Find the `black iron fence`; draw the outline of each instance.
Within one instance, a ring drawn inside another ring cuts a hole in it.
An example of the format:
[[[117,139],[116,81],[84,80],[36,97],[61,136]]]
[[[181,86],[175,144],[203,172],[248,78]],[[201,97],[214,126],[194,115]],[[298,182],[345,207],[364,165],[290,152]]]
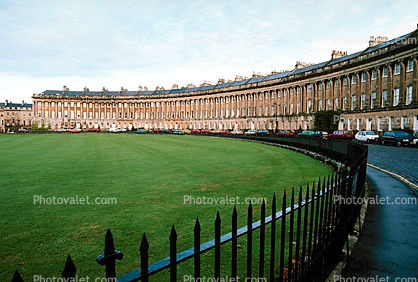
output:
[[[279,209],[276,205],[276,194],[272,198],[271,214],[266,217],[266,203],[262,203],[260,220],[253,222],[253,208],[251,203],[248,207],[247,225],[238,229],[237,222],[238,215],[235,206],[232,215],[232,231],[226,234],[221,235],[221,219],[219,213],[216,215],[213,240],[202,243],[199,220],[197,217],[194,229],[193,248],[177,253],[177,234],[174,225],[169,236],[170,245],[168,258],[149,264],[149,245],[144,232],[140,246],[140,260],[141,268],[116,278],[115,261],[123,259],[123,254],[115,249],[111,230],[106,230],[104,254],[97,257],[97,262],[105,267],[108,281],[128,282],[133,281],[152,281],[152,276],[168,268],[170,281],[183,281],[183,277],[177,275],[178,264],[193,259],[193,270],[190,268],[190,278],[193,274],[193,281],[201,281],[201,256],[208,251],[214,251],[213,272],[212,281],[223,281],[220,273],[228,273],[228,281],[239,281],[238,272],[238,237],[246,237],[246,264],[245,277],[240,281],[324,281],[339,261],[345,244],[348,244],[348,236],[353,230],[360,213],[360,205],[350,199],[363,197],[366,176],[367,158],[367,147],[349,142],[334,142],[327,140],[290,138],[254,137],[245,138],[255,141],[286,145],[315,152],[345,164],[345,169],[325,179],[320,180],[309,187],[293,189],[289,203],[285,192],[281,199]],[[64,281],[75,281],[76,268],[70,256],[68,256],[62,275]],[[226,264],[221,261],[221,251],[229,247],[230,256],[228,269],[224,269]],[[17,270],[11,281],[24,281]],[[254,266],[254,257],[257,253],[258,266]],[[258,240],[253,240],[256,231]],[[259,270],[254,272],[254,267]]]

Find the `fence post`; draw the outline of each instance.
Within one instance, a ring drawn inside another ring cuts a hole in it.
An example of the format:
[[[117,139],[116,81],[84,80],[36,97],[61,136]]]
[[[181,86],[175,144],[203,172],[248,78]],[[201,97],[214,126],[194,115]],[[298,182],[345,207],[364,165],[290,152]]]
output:
[[[307,233],[308,223],[308,216],[309,212],[308,207],[309,207],[308,203],[309,199],[309,185],[308,183],[306,190],[305,201],[304,214],[303,233],[302,252],[302,256],[301,271],[302,275],[305,275],[305,267],[306,269],[305,259],[307,250],[306,246],[307,242],[307,237],[308,231]],[[307,277],[305,276],[304,276],[305,278]]]
[[[261,210],[261,214],[260,237],[260,249],[259,268],[259,279],[264,278],[264,268],[265,248],[265,210],[266,208],[264,198],[262,203]]]
[[[70,279],[68,278],[75,278],[76,272],[76,268],[72,260],[70,255],[68,255],[66,261],[66,263],[64,269],[62,273],[62,278],[64,278],[69,279],[68,281],[70,281]],[[63,279],[66,281],[68,280]]]
[[[271,239],[270,258],[270,280],[274,282],[275,257],[275,251],[276,243],[275,239],[276,231],[276,199],[275,192],[273,196],[272,210],[271,235]]]
[[[177,241],[177,233],[176,233],[174,225],[172,225],[172,227],[169,239],[170,241],[170,281],[172,282],[176,282],[177,278],[176,260],[177,252],[176,239]]]
[[[252,229],[252,207],[251,202],[248,207],[247,227],[248,228],[247,239],[247,279],[250,280],[252,275]]]
[[[280,264],[279,281],[282,282],[284,281],[284,275],[285,255],[285,250],[286,224],[286,191],[284,191],[284,193],[282,203],[282,212],[281,231],[281,236],[280,255]]]
[[[295,261],[295,279],[298,280],[299,264],[299,260],[300,240],[301,228],[302,210],[302,206],[301,208],[302,202],[302,186],[300,186],[299,193],[298,202],[298,206],[297,225],[296,242]]]
[[[237,212],[235,204],[234,207],[232,217],[232,249],[231,268],[231,278],[234,280],[236,280],[237,274]]]
[[[293,275],[293,239],[294,219],[294,188],[292,188],[291,201],[290,208],[290,212],[289,217],[290,215],[289,232],[289,236],[288,249],[289,253],[288,260],[288,273],[289,281],[294,280],[292,279]]]
[[[149,244],[146,237],[146,236],[145,232],[142,237],[141,243],[140,246],[141,264],[141,273],[142,281],[147,282],[148,282],[149,279],[148,274],[148,265],[149,267],[148,258]]]
[[[196,223],[194,229],[194,278],[196,279],[200,278],[200,235],[201,229],[200,224],[198,218],[196,218]]]
[[[218,210],[217,215],[215,221],[215,264],[214,268],[215,276],[214,278],[216,279],[220,279],[220,260],[221,258],[220,249],[221,225],[221,220],[220,215]]]
[[[99,255],[96,260],[98,264],[103,266],[104,264],[106,267],[106,278],[116,278],[115,263],[116,259],[118,260],[122,260],[123,256],[123,255],[120,251],[116,251],[114,247],[114,243],[112,234],[109,228],[107,231],[105,238],[105,246],[104,255]]]
[[[17,269],[14,273],[12,280],[12,282],[24,282],[23,279],[20,274],[18,270]]]

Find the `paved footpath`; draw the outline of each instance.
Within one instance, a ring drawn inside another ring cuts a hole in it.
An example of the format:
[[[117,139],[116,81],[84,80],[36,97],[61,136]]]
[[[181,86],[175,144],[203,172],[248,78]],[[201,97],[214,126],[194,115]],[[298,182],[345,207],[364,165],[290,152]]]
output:
[[[384,203],[378,204],[369,203],[364,223],[362,227],[362,233],[351,254],[350,261],[342,271],[340,278],[345,278],[345,281],[380,281],[375,278],[382,279],[386,279],[381,281],[418,281],[418,218],[417,189],[412,188],[396,178],[375,168],[367,167],[368,180],[371,185],[371,193],[370,197],[374,199],[380,199],[384,198]],[[395,204],[396,200],[408,201],[411,203]],[[363,280],[347,280],[354,277],[359,278],[366,278]],[[413,278],[416,280],[402,280],[397,278]]]

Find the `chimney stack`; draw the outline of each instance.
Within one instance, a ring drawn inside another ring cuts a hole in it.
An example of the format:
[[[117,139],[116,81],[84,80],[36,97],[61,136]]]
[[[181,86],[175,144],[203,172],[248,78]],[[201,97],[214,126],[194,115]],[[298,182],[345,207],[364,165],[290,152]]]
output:
[[[343,57],[347,55],[347,51],[343,52],[345,51],[342,51],[332,50],[331,60],[332,60]]]
[[[369,47],[373,47],[380,44],[388,41],[388,37],[379,36],[375,38],[374,36],[370,36],[369,45]]]

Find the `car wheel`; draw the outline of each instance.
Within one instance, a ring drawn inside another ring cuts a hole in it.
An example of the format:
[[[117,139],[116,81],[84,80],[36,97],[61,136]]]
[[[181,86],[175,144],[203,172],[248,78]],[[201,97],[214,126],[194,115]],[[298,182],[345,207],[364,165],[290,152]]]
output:
[[[367,139],[366,143],[367,141],[368,145],[370,143],[370,139]]]
[[[397,147],[401,147],[402,143],[399,141],[396,143]]]
[[[383,139],[381,142],[381,145],[385,145],[385,141]]]

